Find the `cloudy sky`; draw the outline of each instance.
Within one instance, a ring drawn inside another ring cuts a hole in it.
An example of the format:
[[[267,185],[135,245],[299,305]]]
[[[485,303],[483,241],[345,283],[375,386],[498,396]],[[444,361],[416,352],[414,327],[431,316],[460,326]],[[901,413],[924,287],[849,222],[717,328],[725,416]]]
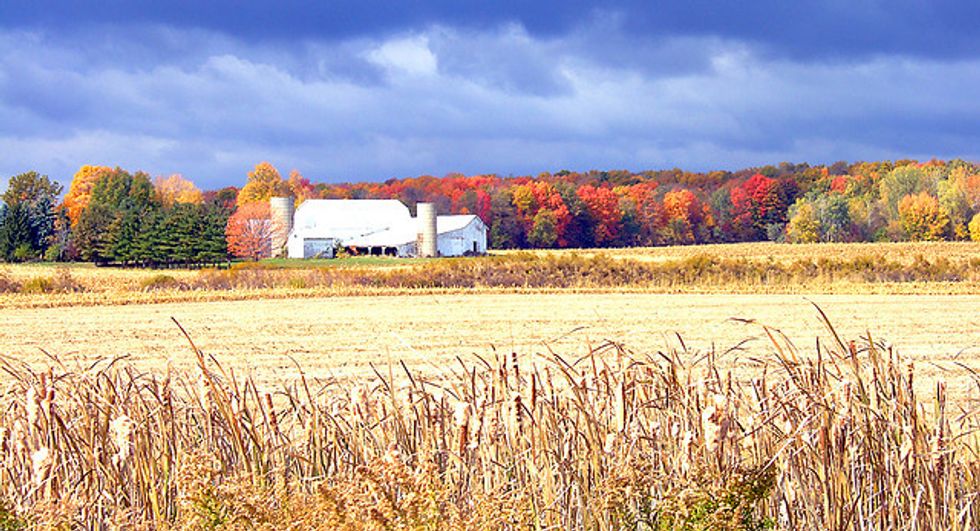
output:
[[[814,163],[903,158],[980,158],[980,3],[975,1],[917,0],[740,1],[714,0],[607,2],[505,0],[493,2],[442,1],[432,2],[188,0],[148,1],[5,0],[0,5],[0,177],[34,168],[66,182],[81,164],[116,165],[157,175],[181,173],[207,188],[242,183],[253,164],[268,159],[284,173],[295,167],[315,181],[373,180],[448,172],[526,174],[565,169],[730,169],[786,161]]]

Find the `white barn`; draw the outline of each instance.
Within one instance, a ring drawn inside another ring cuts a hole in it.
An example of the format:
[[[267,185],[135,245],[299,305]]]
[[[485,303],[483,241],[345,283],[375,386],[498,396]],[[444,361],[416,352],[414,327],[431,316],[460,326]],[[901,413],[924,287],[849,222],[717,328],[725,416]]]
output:
[[[411,216],[409,209],[398,200],[306,200],[294,211],[286,240],[287,257],[293,258],[332,257],[338,247],[355,248],[364,254],[395,255],[401,257],[417,256],[417,238],[421,230],[419,221]],[[487,227],[476,215],[451,215],[436,217],[437,247],[440,256],[460,256],[466,254],[482,254],[487,252]]]

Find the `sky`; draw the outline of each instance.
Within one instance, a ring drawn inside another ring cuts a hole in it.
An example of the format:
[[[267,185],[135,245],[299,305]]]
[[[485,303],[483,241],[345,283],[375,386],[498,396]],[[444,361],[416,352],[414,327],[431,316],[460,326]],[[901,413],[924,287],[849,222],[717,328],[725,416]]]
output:
[[[179,173],[206,188],[242,184],[256,162],[271,161],[285,175],[294,168],[316,182],[379,181],[391,178],[446,173],[520,175],[560,170],[681,168],[698,171],[745,168],[784,161],[817,163],[908,158],[980,158],[980,36],[980,2],[936,0],[611,1],[607,2],[506,0],[493,2],[454,0],[433,2],[189,0],[154,1],[6,0],[0,3],[0,179],[32,169],[67,183],[82,164],[101,164],[160,175]]]

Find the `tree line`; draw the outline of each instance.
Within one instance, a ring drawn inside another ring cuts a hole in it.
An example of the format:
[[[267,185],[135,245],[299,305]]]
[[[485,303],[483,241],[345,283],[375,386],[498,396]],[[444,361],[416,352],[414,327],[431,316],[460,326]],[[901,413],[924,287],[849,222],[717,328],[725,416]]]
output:
[[[828,242],[980,239],[980,167],[962,160],[901,160],[817,165],[784,163],[736,171],[686,172],[678,169],[646,172],[604,171],[544,173],[535,177],[467,176],[453,174],[440,178],[429,176],[389,180],[382,183],[312,183],[294,170],[286,180],[269,163],[258,164],[237,196],[237,205],[266,201],[272,195],[293,195],[298,204],[307,199],[399,199],[413,209],[417,202],[433,202],[440,214],[478,214],[489,227],[491,248],[520,248],[648,246],[749,241]]]
[[[151,180],[148,174],[101,166],[82,166],[61,200],[62,185],[33,171],[11,177],[0,208],[0,258],[9,261],[38,260],[83,260],[106,264],[157,266],[217,263],[234,256],[253,259],[277,253],[268,244],[274,228],[269,219],[268,198],[277,195],[292,195],[298,204],[308,199],[399,199],[413,210],[418,202],[434,202],[439,214],[476,214],[489,226],[492,248],[529,248],[644,246],[771,240],[788,242],[938,240],[980,239],[980,167],[962,160],[905,160],[817,165],[784,163],[736,171],[688,172],[682,170],[558,172],[535,176],[459,175],[413,177],[382,182],[313,183],[294,169],[286,179],[267,161],[256,165],[241,188],[229,187],[203,192],[180,174]]]
[[[48,260],[80,260],[103,264],[150,267],[185,266],[222,263],[228,259],[225,229],[230,211],[219,201],[204,202],[204,196],[192,183],[177,176],[153,181],[143,172],[130,173],[120,168],[84,166],[76,175],[63,201],[57,201],[63,187],[46,176],[33,171],[12,177],[3,198],[3,215],[0,221],[0,251],[5,261]]]

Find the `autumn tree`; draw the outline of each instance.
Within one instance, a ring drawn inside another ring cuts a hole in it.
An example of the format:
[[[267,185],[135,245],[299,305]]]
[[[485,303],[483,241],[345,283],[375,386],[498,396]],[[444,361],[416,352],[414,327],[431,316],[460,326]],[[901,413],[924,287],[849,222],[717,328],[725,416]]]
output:
[[[160,176],[154,179],[154,185],[159,201],[164,207],[168,208],[176,204],[199,204],[203,202],[203,194],[199,188],[192,182],[186,179],[180,174],[173,174],[168,177],[164,177]]]
[[[955,239],[965,239],[969,237],[968,224],[973,214],[980,211],[980,173],[975,173],[976,169],[961,163],[950,170],[947,178],[938,182],[937,189],[940,207],[949,219],[951,236]]]
[[[636,184],[629,186],[622,186],[614,188],[614,192],[621,197],[621,210],[624,215],[624,230],[629,223],[633,242],[623,242],[648,246],[657,245],[661,240],[663,226],[665,222],[661,204],[656,197],[656,191],[659,185],[655,182],[649,182]]]
[[[620,199],[611,189],[603,187],[596,187],[589,185],[578,188],[577,195],[588,211],[593,222],[592,232],[595,245],[602,247],[611,245],[616,241],[622,228],[623,214],[619,207]]]
[[[506,191],[500,191],[491,196],[491,217],[489,225],[489,242],[491,247],[500,249],[515,248],[520,248],[525,245],[524,232],[515,207],[512,202],[511,194]]]
[[[565,231],[571,219],[571,214],[560,193],[552,183],[541,181],[533,181],[513,187],[511,192],[513,204],[528,236],[528,242],[532,244],[530,234],[538,222],[537,214],[544,209],[550,213],[544,216],[549,220],[541,222],[547,224],[553,219],[555,240],[553,244],[561,246],[566,244]],[[538,242],[544,241],[538,238]]]
[[[909,195],[916,195],[923,192],[935,196],[937,183],[933,173],[915,164],[909,164],[897,167],[890,171],[880,180],[878,188],[880,199],[891,219],[897,219],[899,215],[899,202]]]
[[[237,257],[257,260],[271,256],[271,238],[276,231],[271,216],[269,202],[250,202],[239,206],[238,210],[228,218],[225,234],[229,253]]]
[[[970,233],[970,239],[975,242],[980,242],[980,213],[976,213],[968,225],[969,235]]]
[[[267,202],[271,197],[291,194],[288,184],[284,182],[278,170],[268,162],[260,162],[248,175],[248,179],[245,185],[238,194],[237,203],[239,207],[249,203],[260,202]]]
[[[786,229],[787,241],[794,243],[812,243],[820,241],[820,222],[816,210],[813,203],[800,199],[791,207],[789,219]]]
[[[204,192],[203,197],[204,203],[210,205],[215,206],[220,208],[229,214],[235,210],[239,191],[236,187],[231,186]]]
[[[733,229],[740,233],[743,239],[761,239],[765,237],[767,225],[775,223],[785,222],[785,208],[777,180],[759,173],[757,173],[740,185],[731,189],[732,217]]]
[[[687,244],[705,241],[713,224],[709,208],[690,191],[681,189],[668,192],[663,198],[663,209],[666,220],[665,231],[666,240],[675,244]]]
[[[924,191],[914,195],[907,195],[899,201],[898,208],[899,219],[903,228],[910,239],[914,241],[925,240],[942,240],[949,221],[945,214],[940,208],[938,200]]]
[[[315,190],[309,179],[305,178],[298,170],[295,169],[290,172],[289,178],[286,184],[291,194],[295,199],[295,206],[298,206],[306,200],[315,197]]]
[[[528,243],[537,248],[548,248],[554,246],[558,239],[557,232],[557,225],[556,216],[554,212],[548,209],[540,209],[534,217],[531,229],[528,233],[527,237]]]
[[[100,178],[113,172],[112,168],[103,166],[83,165],[74,176],[67,193],[64,198],[63,203],[67,210],[68,216],[73,227],[77,224],[83,211],[88,206],[93,187]]]

